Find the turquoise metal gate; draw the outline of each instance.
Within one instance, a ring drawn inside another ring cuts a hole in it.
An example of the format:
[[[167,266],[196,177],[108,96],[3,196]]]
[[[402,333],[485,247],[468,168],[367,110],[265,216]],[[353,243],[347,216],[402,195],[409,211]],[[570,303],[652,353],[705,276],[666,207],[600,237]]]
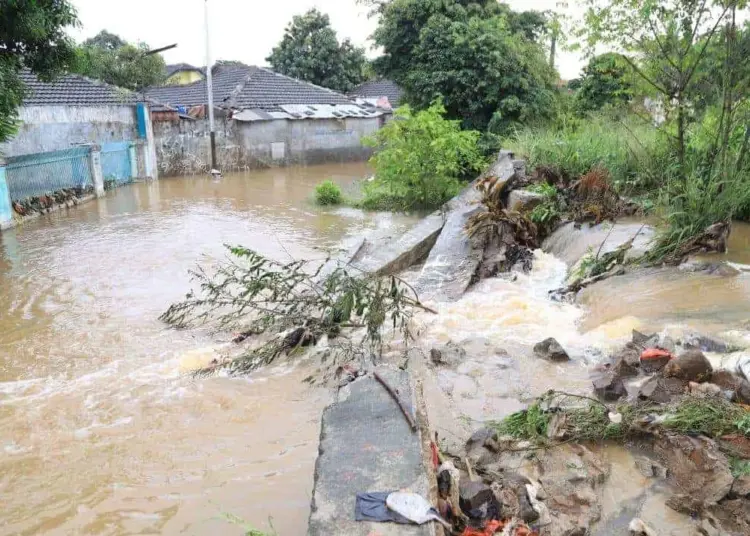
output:
[[[81,188],[94,187],[89,162],[90,149],[86,147],[79,147],[70,149],[12,157],[7,158],[6,179],[11,200],[15,201],[51,193],[66,188]]]
[[[115,142],[105,143],[101,145],[101,158],[102,174],[105,184],[116,185],[131,182],[134,175],[131,163],[131,152],[132,142],[126,141],[124,142]]]

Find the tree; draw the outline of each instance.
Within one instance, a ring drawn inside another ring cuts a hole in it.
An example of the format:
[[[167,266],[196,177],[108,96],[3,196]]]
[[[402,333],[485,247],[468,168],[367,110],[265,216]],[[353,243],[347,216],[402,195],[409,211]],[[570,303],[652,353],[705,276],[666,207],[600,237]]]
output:
[[[587,0],[588,10],[580,33],[587,38],[590,49],[601,43],[616,47],[621,56],[667,108],[668,115],[674,118],[675,132],[673,140],[682,180],[687,176],[687,136],[692,104],[699,96],[698,74],[706,64],[708,48],[722,35],[722,22],[726,24],[725,42],[727,54],[734,47],[732,35],[736,30],[735,14],[738,8],[744,7],[745,1],[725,0],[714,2],[707,0],[647,0],[636,2],[629,0]],[[734,86],[734,67],[726,63],[721,76],[725,87]],[[731,97],[732,91],[723,93]],[[730,60],[726,54],[723,61]]]
[[[576,108],[584,112],[598,110],[607,105],[615,105],[629,103],[633,96],[633,73],[631,67],[619,54],[611,53],[606,53],[592,58],[584,69],[583,77],[580,82],[576,96]]]
[[[165,71],[165,62],[159,54],[146,54],[150,49],[145,43],[129,44],[118,36],[102,30],[98,35],[85,41],[77,51],[77,59],[75,69],[77,73],[121,87],[137,91],[149,86],[157,85],[163,82]]]
[[[380,75],[393,79],[404,88],[407,101],[418,109],[425,109],[437,98],[442,98],[449,118],[461,119],[465,128],[484,130],[492,118],[495,131],[502,131],[514,122],[545,115],[552,108],[554,72],[547,64],[543,46],[528,37],[537,26],[530,23],[531,17],[524,18],[512,15],[508,7],[490,0],[475,2],[451,0],[394,0],[383,8],[374,37],[375,43],[383,48],[383,55],[375,60],[375,67]]]
[[[347,92],[365,79],[366,60],[363,49],[354,46],[348,38],[339,44],[335,31],[331,27],[329,17],[316,9],[312,9],[303,15],[295,16],[285,30],[283,38],[266,59],[276,72],[338,91]]]
[[[75,57],[74,46],[64,29],[77,23],[76,11],[66,0],[7,0],[0,3],[0,143],[15,135],[18,106],[22,105],[25,87],[19,77],[20,70],[27,68],[44,80],[49,80],[68,69],[73,64]]]

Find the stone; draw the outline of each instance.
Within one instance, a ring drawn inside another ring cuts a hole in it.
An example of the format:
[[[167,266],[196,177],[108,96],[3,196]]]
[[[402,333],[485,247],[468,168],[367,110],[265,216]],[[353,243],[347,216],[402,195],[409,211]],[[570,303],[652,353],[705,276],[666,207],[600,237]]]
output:
[[[658,462],[646,456],[636,456],[634,459],[634,463],[636,467],[643,476],[650,478],[667,478],[667,469]]]
[[[469,439],[466,444],[466,450],[469,451],[473,447],[477,445],[484,446],[488,440],[498,441],[498,434],[496,430],[488,427],[484,427],[479,429],[473,433]]]
[[[462,510],[467,513],[471,511],[480,509],[485,504],[495,499],[491,487],[479,481],[472,481],[462,478],[459,484],[460,505]]]
[[[746,497],[750,496],[750,475],[743,475],[736,478],[732,486],[731,493],[736,496],[741,497]]]
[[[666,378],[672,377],[681,379],[687,381],[691,381],[700,383],[710,380],[713,370],[711,364],[702,352],[698,350],[687,350],[671,361],[664,367],[663,373]]]
[[[544,195],[527,190],[514,190],[510,192],[508,200],[508,207],[510,211],[525,212],[529,212],[544,201]]]
[[[444,345],[430,348],[430,358],[432,363],[436,365],[457,366],[465,360],[467,356],[466,350],[460,345],[451,341],[450,341]]]
[[[614,375],[619,378],[634,377],[639,375],[639,367],[632,364],[632,360],[625,356],[620,355],[611,369]]]
[[[562,347],[556,339],[550,337],[536,344],[533,349],[535,355],[546,360],[556,362],[568,361],[570,359],[566,351]]]
[[[642,350],[648,341],[652,338],[656,336],[655,334],[645,334],[634,329],[632,332],[632,340],[631,338],[633,344],[639,346]]]
[[[649,400],[653,402],[664,404],[670,402],[674,396],[682,394],[687,386],[687,382],[674,378],[663,378],[659,376],[654,376],[645,381],[638,390],[638,398],[644,400]]]
[[[750,383],[745,379],[726,370],[718,370],[713,372],[711,379],[711,383],[716,385],[732,394],[732,401],[745,404],[750,404]]]
[[[630,534],[636,536],[657,536],[657,533],[655,531],[639,518],[633,518],[628,527]]]
[[[607,371],[592,374],[592,383],[594,391],[596,395],[606,401],[615,401],[622,397],[627,395],[627,391],[621,378],[615,375],[614,371],[611,370]]]
[[[613,357],[613,362],[626,361],[624,362],[633,367],[640,367],[640,356],[643,349],[633,342],[630,342]]]
[[[704,436],[693,437],[669,433],[657,438],[653,450],[668,469],[668,482],[674,486],[676,492],[675,497],[668,505],[675,510],[695,512],[706,506],[716,504],[730,493],[734,480],[726,457],[720,451],[716,442]]]
[[[732,347],[724,341],[700,334],[696,333],[692,333],[687,335],[682,342],[684,347],[691,349],[696,349],[703,352],[722,353],[726,353],[732,351]]]
[[[730,455],[739,458],[746,459],[750,459],[750,438],[741,434],[728,434],[720,437],[718,441],[722,447],[722,449]]]

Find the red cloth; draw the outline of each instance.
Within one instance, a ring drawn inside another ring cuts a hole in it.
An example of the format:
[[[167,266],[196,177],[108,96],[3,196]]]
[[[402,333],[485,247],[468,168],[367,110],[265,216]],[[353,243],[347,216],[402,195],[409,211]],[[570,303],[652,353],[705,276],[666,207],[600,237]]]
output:
[[[642,360],[657,359],[666,357],[673,358],[670,352],[657,348],[648,348],[642,352],[641,356],[640,356]]]

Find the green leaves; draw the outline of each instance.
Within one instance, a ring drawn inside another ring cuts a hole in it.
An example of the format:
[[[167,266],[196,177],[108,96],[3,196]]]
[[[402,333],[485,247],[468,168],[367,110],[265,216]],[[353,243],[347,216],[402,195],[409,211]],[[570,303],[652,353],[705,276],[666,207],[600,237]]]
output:
[[[312,9],[303,15],[295,16],[286,29],[283,38],[266,59],[275,71],[328,88],[344,92],[348,91],[364,80],[367,63],[363,49],[356,47],[347,39],[339,44],[335,31],[331,27],[329,17],[316,9]]]
[[[375,179],[364,186],[365,197],[361,204],[364,208],[373,209],[409,210],[434,208],[441,205],[455,195],[460,189],[459,178],[477,172],[486,164],[478,148],[479,133],[474,131],[462,131],[458,122],[444,119],[445,110],[441,103],[437,102],[425,110],[415,113],[407,106],[398,109],[394,118],[365,142],[377,148],[370,162],[375,170]]]
[[[375,62],[376,72],[393,79],[405,89],[407,101],[417,109],[427,109],[436,98],[442,98],[448,118],[461,119],[464,128],[484,130],[497,110],[502,112],[504,130],[514,122],[549,114],[556,74],[548,65],[543,48],[537,41],[546,30],[544,16],[535,12],[518,13],[497,2],[466,2],[438,0],[395,0],[383,8],[379,25],[373,36],[377,45],[383,47],[384,54]]]

